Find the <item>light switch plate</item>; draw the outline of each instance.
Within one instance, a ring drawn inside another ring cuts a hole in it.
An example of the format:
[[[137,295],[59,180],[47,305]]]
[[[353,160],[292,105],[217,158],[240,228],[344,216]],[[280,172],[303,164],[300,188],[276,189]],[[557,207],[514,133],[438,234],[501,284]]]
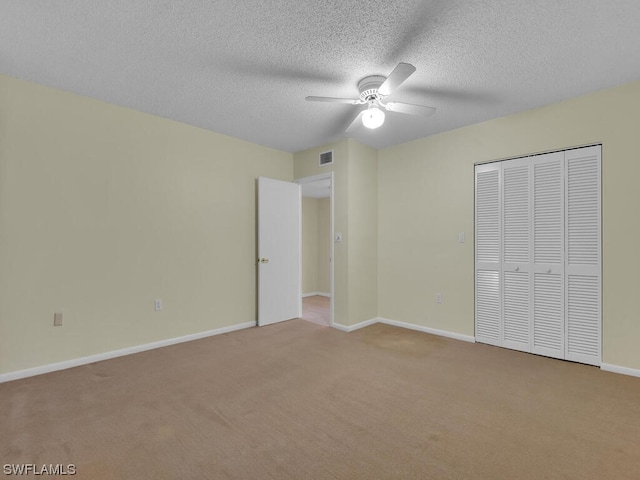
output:
[[[54,314],[54,320],[53,325],[56,326],[62,326],[63,324],[63,315],[61,312],[57,312],[55,313]]]

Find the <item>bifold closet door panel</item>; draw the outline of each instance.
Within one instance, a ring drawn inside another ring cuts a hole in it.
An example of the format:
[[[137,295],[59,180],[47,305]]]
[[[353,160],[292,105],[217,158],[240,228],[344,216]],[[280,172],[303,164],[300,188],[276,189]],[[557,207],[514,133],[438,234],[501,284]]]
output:
[[[533,180],[533,207],[532,211],[533,217],[532,235],[533,239],[533,339],[532,352],[558,358],[565,358],[564,284],[564,151],[536,156],[532,158]]]
[[[475,267],[475,333],[477,341],[495,345],[501,345],[502,330],[501,259],[501,240],[502,236],[501,225],[502,169],[499,163],[476,166],[475,175]]]
[[[476,166],[476,267],[475,272],[476,316],[476,341],[548,356],[596,365],[601,363],[602,325],[601,192],[601,146],[593,146]]]
[[[502,162],[503,186],[502,208],[503,216],[502,263],[503,295],[503,346],[514,349],[530,352],[532,335],[531,306],[532,277],[531,270],[531,187],[531,159],[526,158]]]
[[[601,189],[601,146],[565,151],[566,205],[566,235],[567,255],[565,268],[566,274],[566,359],[600,366],[601,358]]]

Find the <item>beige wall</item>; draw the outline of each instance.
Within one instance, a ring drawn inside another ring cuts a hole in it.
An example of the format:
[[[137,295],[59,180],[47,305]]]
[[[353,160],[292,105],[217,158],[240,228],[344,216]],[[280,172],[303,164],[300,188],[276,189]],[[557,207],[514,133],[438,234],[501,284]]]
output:
[[[302,197],[302,293],[306,294],[318,292],[318,243],[319,239],[318,226],[318,198]]]
[[[334,173],[333,185],[334,201],[334,232],[342,232],[345,238],[341,244],[334,243],[334,296],[333,300],[334,316],[334,322],[345,325],[349,325],[348,310],[348,255],[347,251],[348,239],[346,235],[348,227],[348,217],[347,213],[348,203],[348,140],[337,142],[299,152],[294,154],[294,178],[298,179],[330,172]],[[320,167],[317,162],[319,154],[328,150],[333,150],[334,164]]]
[[[638,287],[640,218],[632,211],[640,202],[637,126],[640,122],[640,82],[377,151],[349,139],[292,155],[167,120],[6,77],[0,75],[0,373],[4,373],[255,320],[255,178],[260,175],[287,180],[334,171],[335,231],[343,234],[344,242],[335,246],[335,322],[348,326],[377,316],[473,336],[473,217],[474,163],[601,142],[603,149],[603,362],[640,370]],[[335,165],[318,167],[318,153],[333,148]],[[64,312],[64,327],[52,328],[53,312]],[[164,299],[164,311],[153,312],[153,298]],[[443,304],[434,304],[435,292],[443,292]],[[457,237],[464,230],[467,242],[458,244]]]
[[[330,221],[331,217],[330,210],[330,198],[318,199],[318,240],[317,263],[318,267],[317,284],[318,292],[330,295],[331,291],[330,282],[331,232],[330,227]]]
[[[292,181],[293,155],[152,116],[0,75],[0,373],[9,372],[256,320],[256,279],[255,182],[258,175]],[[53,313],[59,311],[64,313],[64,326],[53,328]],[[153,299],[163,298],[164,311],[153,312]]]
[[[302,197],[302,269],[303,283],[302,290],[303,294],[319,293],[330,295],[330,198],[320,198]]]
[[[375,318],[377,314],[377,264],[376,260],[377,244],[377,151],[350,139],[339,142],[301,152],[294,154],[294,178],[301,178],[316,175],[330,171],[334,171],[334,233],[342,233],[343,243],[334,243],[334,322],[347,326]],[[318,154],[330,149],[334,149],[334,165],[318,167]]]
[[[378,287],[377,281],[378,193],[378,150],[363,145],[355,141],[349,140],[349,203],[348,207],[349,215],[349,226],[348,230],[350,241],[349,246],[349,317],[351,325],[378,317],[377,301]]]
[[[637,138],[640,121],[640,83],[634,83],[538,109],[494,120],[379,151],[378,254],[379,316],[467,335],[474,335],[473,231],[474,219],[474,163],[601,142],[603,146],[602,171],[603,309],[603,362],[635,369],[640,369],[640,319],[638,299],[640,252],[637,241],[640,234],[640,217],[633,211],[640,203],[640,190],[637,186],[640,170]],[[443,304],[436,304],[433,299],[437,291],[443,292]],[[457,234],[466,231],[467,241],[463,244],[457,243]]]

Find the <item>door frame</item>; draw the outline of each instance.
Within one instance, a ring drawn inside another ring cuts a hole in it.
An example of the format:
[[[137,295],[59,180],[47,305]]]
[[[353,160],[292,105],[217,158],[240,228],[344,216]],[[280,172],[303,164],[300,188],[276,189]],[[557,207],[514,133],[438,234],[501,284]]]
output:
[[[330,261],[330,326],[334,326],[335,291],[334,288],[334,266],[335,262],[334,247],[335,244],[334,239],[334,172],[329,172],[296,179],[293,182],[301,185],[311,183],[322,180],[330,179]]]

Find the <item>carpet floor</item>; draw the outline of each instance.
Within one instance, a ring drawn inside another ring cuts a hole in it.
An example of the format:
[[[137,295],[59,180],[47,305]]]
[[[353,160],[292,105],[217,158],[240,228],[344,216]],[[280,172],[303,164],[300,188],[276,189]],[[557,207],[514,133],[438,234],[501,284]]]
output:
[[[97,480],[104,479],[438,479],[544,479],[619,480],[640,478],[640,379],[611,373],[592,367],[483,345],[466,343],[381,324],[377,324],[349,334],[299,319],[259,328],[253,328],[21,380],[0,384],[0,464],[74,464],[77,478]]]

